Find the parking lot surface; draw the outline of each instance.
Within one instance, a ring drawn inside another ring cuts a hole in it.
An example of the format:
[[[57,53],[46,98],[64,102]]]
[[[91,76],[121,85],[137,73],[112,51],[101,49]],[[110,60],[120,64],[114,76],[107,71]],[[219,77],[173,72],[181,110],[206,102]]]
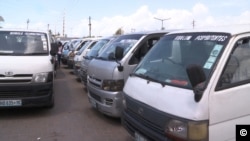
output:
[[[55,107],[51,109],[38,108],[20,109],[0,109],[0,141],[38,141],[36,140],[45,141],[132,141],[132,139],[127,132],[121,125],[120,119],[114,118],[109,117],[104,115],[92,108],[88,101],[87,94],[85,90],[83,85],[76,80],[76,76],[72,74],[72,70],[63,66],[57,71],[57,76],[55,82]]]

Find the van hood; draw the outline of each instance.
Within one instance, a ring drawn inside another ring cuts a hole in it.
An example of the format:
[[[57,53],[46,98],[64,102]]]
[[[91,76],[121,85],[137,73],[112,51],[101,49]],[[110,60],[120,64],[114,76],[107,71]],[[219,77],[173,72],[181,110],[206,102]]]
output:
[[[14,74],[32,74],[42,72],[49,72],[53,71],[53,65],[50,60],[51,58],[51,56],[0,56],[1,63],[0,64],[1,65],[0,70],[0,74],[6,75],[4,74],[7,72],[11,72]]]
[[[96,59],[92,59],[89,64],[88,67],[88,75],[89,75],[98,79],[102,79],[100,80],[107,79],[113,79],[113,73],[115,69],[116,67],[117,69],[117,63],[114,61],[108,61]]]
[[[156,109],[165,113],[183,118],[194,120],[207,120],[208,118],[208,102],[207,98],[203,97],[199,103],[195,102],[194,98],[194,94],[192,90],[177,87],[169,86],[167,85],[163,87],[162,85],[158,83],[152,82],[147,83],[147,80],[134,76],[130,76],[132,77],[129,77],[124,88],[124,93],[129,96]]]

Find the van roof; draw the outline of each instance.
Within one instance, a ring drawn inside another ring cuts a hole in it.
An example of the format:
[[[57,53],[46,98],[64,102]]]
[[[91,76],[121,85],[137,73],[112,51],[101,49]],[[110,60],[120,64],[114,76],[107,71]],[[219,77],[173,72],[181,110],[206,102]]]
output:
[[[140,34],[147,34],[145,35],[149,34],[162,33],[167,33],[172,32],[177,30],[181,30],[179,29],[171,29],[167,30],[159,30],[149,31],[145,31],[135,32],[124,34],[122,35],[127,35]]]
[[[23,29],[10,29],[4,28],[0,28],[0,31],[12,31],[25,32],[36,32],[49,33],[47,31],[43,30],[37,30]]]
[[[250,33],[250,24],[245,24],[247,25],[234,25],[224,26],[210,27],[202,28],[188,29],[180,30],[176,30],[168,34],[182,33],[186,33],[201,32],[219,32],[228,33],[232,35],[232,36],[244,33]]]

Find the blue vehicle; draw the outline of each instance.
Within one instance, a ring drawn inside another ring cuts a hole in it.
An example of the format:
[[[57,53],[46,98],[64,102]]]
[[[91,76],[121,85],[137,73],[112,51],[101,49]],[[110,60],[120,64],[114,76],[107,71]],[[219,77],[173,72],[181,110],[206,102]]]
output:
[[[74,50],[74,49],[81,41],[81,39],[74,39],[70,41],[63,45],[62,55],[61,58],[61,62],[65,65],[67,65],[68,61],[68,56],[70,52],[70,51]]]

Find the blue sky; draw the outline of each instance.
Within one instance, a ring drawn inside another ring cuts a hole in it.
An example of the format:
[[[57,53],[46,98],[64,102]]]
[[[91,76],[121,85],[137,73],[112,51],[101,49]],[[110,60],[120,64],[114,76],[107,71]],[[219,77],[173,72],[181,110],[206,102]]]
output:
[[[40,29],[45,30],[49,27],[53,32],[63,34],[63,16],[65,20],[64,33],[70,36],[86,36],[89,34],[88,27],[88,17],[91,16],[92,30],[92,35],[97,36],[101,36],[112,35],[118,28],[122,27],[125,32],[148,30],[157,30],[161,28],[161,21],[154,18],[156,17],[162,19],[170,19],[163,22],[164,29],[188,28],[192,28],[192,21],[195,20],[195,27],[212,26],[230,24],[250,24],[250,4],[249,0],[192,0],[185,1],[183,0],[132,0],[121,1],[107,0],[103,1],[99,0],[0,0],[0,14],[4,19],[6,21],[0,23],[0,26],[7,28],[27,28],[27,20],[30,20],[28,27],[30,29]]]

